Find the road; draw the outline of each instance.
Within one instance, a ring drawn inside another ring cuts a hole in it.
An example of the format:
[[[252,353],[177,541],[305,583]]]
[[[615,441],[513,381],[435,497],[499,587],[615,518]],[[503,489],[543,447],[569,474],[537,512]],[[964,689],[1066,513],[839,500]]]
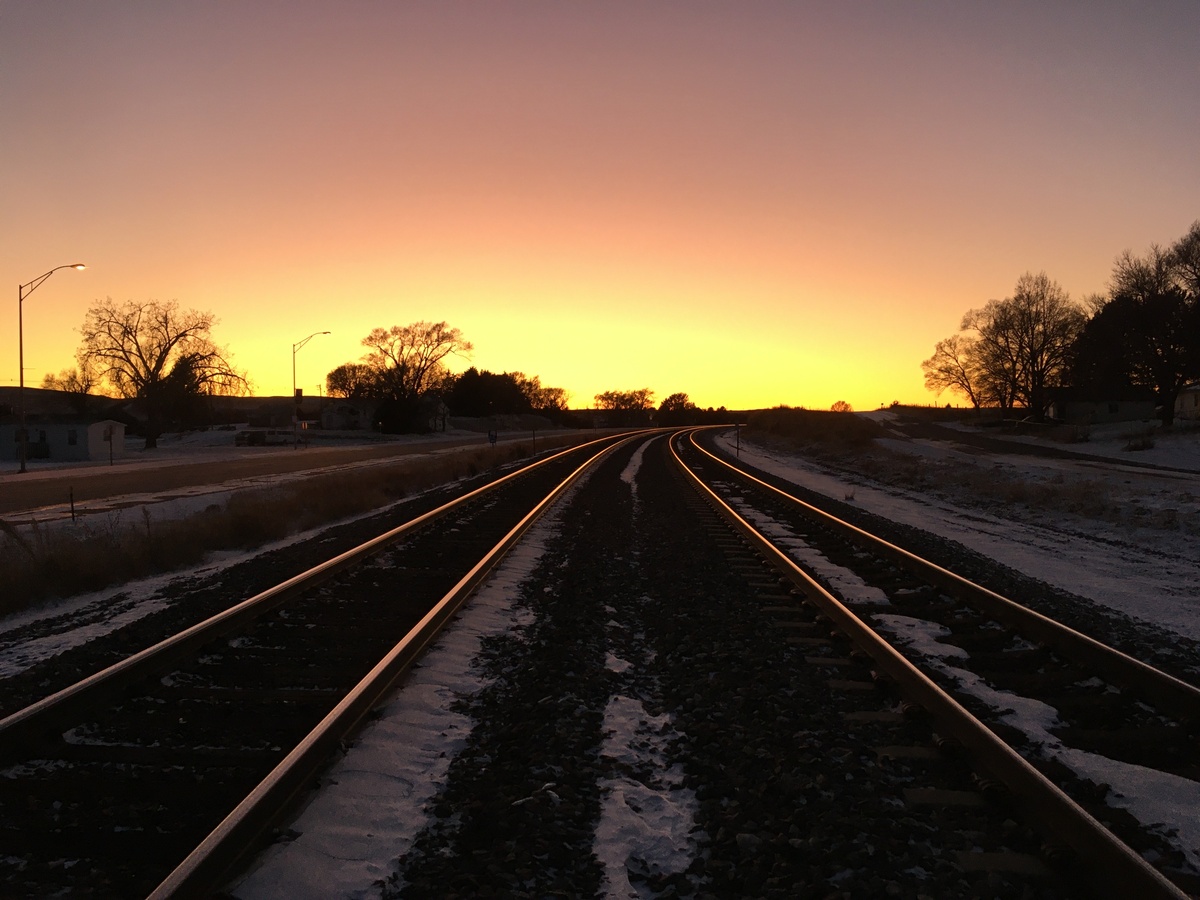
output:
[[[167,493],[200,485],[212,485],[264,476],[289,474],[311,469],[335,467],[391,458],[398,458],[457,448],[487,448],[487,436],[468,434],[445,438],[354,445],[345,447],[263,448],[206,447],[192,455],[154,457],[154,450],[144,456],[127,457],[114,466],[84,465],[30,470],[28,474],[6,473],[0,476],[0,516],[69,503],[73,499],[76,504],[129,494]]]

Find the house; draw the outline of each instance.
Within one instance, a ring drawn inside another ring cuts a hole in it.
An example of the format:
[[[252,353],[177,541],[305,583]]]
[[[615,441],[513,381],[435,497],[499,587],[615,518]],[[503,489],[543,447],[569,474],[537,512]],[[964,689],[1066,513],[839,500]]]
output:
[[[73,461],[110,460],[125,457],[125,423],[110,419],[91,421],[69,416],[36,416],[27,419],[26,460]],[[19,422],[6,421],[0,425],[0,460],[17,462],[20,458]]]
[[[333,398],[326,400],[320,412],[320,424],[323,429],[334,431],[374,430],[376,413],[379,405],[378,401]]]
[[[1155,418],[1155,400],[1153,391],[1139,388],[1120,388],[1108,390],[1092,388],[1065,387],[1048,390],[1050,400],[1048,414],[1051,419],[1072,424],[1085,425],[1149,420]]]
[[[1181,388],[1176,398],[1175,405],[1175,419],[1193,422],[1200,422],[1200,382],[1194,382]]]

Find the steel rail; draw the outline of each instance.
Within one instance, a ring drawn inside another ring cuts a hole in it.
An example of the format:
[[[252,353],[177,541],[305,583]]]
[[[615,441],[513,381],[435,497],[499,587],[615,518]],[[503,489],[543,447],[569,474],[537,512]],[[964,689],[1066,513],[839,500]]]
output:
[[[290,578],[215,615],[101,670],[0,720],[0,761],[10,761],[26,752],[31,743],[54,737],[55,729],[100,700],[117,695],[128,686],[150,677],[186,654],[268,612],[287,600],[318,585],[395,542],[410,532],[440,517],[518,477],[570,454],[621,437],[616,434],[567,449],[514,471]]]
[[[225,875],[253,848],[254,842],[309,785],[311,777],[324,765],[340,743],[383,698],[432,643],[478,585],[543,513],[598,460],[639,435],[632,435],[600,450],[566,477],[502,538],[342,700],[149,896],[148,900],[209,897],[220,885]]]
[[[668,442],[676,463],[710,504],[847,635],[896,683],[900,691],[918,702],[938,725],[939,732],[958,741],[976,765],[1004,784],[1014,805],[1024,811],[1039,830],[1076,851],[1087,864],[1083,872],[1103,896],[1186,899],[1187,895],[1119,839],[937,685],[720,498],[677,454],[675,440],[696,432],[680,431]]]
[[[693,431],[689,440],[700,453],[757,485],[786,499],[854,541],[912,571],[984,612],[1080,663],[1100,667],[1115,681],[1140,692],[1143,697],[1164,710],[1186,718],[1200,719],[1200,688],[1160,670],[918,556],[838,518],[760,479],[712,453],[697,443]]]

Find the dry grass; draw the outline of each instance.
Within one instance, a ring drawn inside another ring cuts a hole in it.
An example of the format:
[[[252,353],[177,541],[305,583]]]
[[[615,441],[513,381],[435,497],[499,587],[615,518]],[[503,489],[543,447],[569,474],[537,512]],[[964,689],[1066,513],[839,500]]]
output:
[[[820,411],[783,407],[752,413],[747,423],[747,433],[760,437],[765,436],[801,448],[822,452],[834,453],[868,450],[874,439],[885,434],[880,426],[873,421],[851,413]]]
[[[1101,523],[1132,528],[1200,535],[1200,518],[1194,498],[1185,492],[1176,493],[1162,506],[1156,506],[1132,484],[1128,490],[1102,478],[1066,477],[1060,472],[1041,477],[1016,467],[916,457],[878,445],[873,438],[883,434],[874,424],[857,416],[780,408],[751,417],[745,434],[759,443],[807,456],[833,468],[874,482],[929,495],[961,507],[981,509],[1008,518],[1033,522],[1065,514]],[[1125,436],[1131,444],[1154,440],[1150,434],[1132,433]],[[853,489],[846,490],[845,500],[853,501]]]
[[[118,516],[92,516],[71,527],[17,529],[0,520],[0,584],[5,585],[0,614],[10,614],[56,598],[99,589],[149,575],[176,571],[200,564],[209,553],[220,550],[250,550],[292,534],[386,506],[415,492],[474,475],[532,455],[531,444],[519,443],[498,448],[476,449],[429,459],[402,459],[393,464],[318,475],[274,486],[235,492],[224,505],[214,505],[185,519],[156,521],[152,507],[143,507],[140,521],[121,524]],[[554,445],[543,439],[538,442],[538,451]],[[560,445],[576,442],[565,438]]]

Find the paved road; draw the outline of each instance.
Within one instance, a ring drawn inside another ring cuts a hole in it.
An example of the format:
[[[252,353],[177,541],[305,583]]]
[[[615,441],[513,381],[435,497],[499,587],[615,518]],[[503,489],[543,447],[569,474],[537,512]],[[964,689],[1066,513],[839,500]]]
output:
[[[80,466],[38,471],[35,465],[27,476],[8,474],[0,477],[0,516],[70,502],[80,503],[122,495],[171,491],[199,485],[209,485],[262,476],[293,473],[309,469],[338,466],[394,457],[398,458],[457,447],[487,447],[486,435],[431,440],[339,447],[312,447],[297,449],[256,448],[252,451],[223,454],[218,449],[177,459],[148,457],[134,461],[127,459],[115,467]]]

